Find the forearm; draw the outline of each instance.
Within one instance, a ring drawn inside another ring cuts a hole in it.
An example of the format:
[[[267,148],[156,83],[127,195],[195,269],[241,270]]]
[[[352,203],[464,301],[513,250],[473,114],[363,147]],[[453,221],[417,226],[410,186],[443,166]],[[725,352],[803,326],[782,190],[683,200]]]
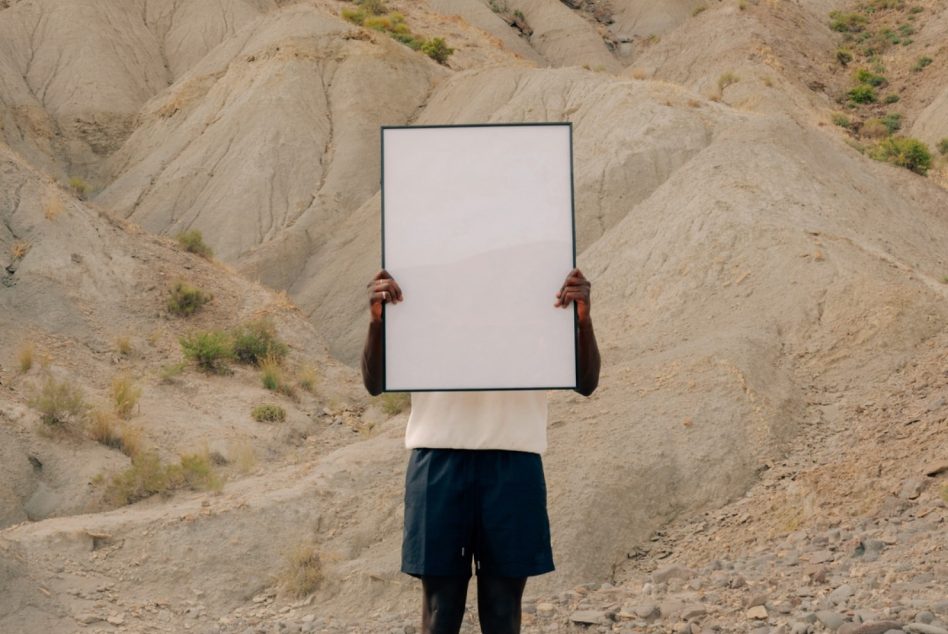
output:
[[[379,395],[384,389],[384,353],[382,344],[383,322],[374,320],[370,322],[364,346],[361,366],[364,385],[368,392],[373,395]]]
[[[591,320],[579,324],[578,330],[578,374],[576,391],[586,396],[590,396],[597,388],[599,379],[601,361],[597,343]]]

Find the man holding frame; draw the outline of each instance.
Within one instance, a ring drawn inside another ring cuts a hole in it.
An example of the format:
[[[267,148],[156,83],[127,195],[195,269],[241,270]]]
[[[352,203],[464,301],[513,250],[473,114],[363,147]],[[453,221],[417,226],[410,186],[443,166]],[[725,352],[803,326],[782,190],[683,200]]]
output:
[[[405,440],[412,452],[406,475],[405,520],[401,571],[421,579],[423,591],[422,632],[426,634],[458,633],[462,622],[473,560],[477,571],[478,614],[484,634],[512,634],[520,631],[521,601],[527,578],[554,570],[546,501],[546,490],[540,454],[546,448],[546,391],[415,392]],[[553,307],[576,307],[576,391],[588,397],[598,387],[600,357],[590,314],[591,284],[578,269],[571,270],[555,297]],[[374,396],[384,391],[383,305],[401,303],[405,298],[396,280],[383,268],[369,284],[370,323],[362,358],[364,387]]]

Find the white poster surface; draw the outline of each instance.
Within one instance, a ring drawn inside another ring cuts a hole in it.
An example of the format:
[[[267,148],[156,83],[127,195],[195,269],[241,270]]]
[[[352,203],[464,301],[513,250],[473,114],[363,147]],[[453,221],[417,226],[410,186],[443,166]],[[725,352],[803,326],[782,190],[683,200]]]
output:
[[[403,289],[403,302],[385,305],[385,389],[389,391],[574,388],[576,384],[575,312],[572,305],[566,309],[555,307],[556,294],[575,262],[570,124],[505,125],[388,127],[382,129],[382,230],[383,266]]]

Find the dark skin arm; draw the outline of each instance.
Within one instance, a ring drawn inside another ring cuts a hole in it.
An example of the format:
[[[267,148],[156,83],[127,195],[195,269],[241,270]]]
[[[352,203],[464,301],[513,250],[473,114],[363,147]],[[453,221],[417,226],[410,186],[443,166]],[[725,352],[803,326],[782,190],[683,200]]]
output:
[[[557,292],[554,306],[565,308],[575,301],[577,312],[578,361],[579,370],[577,392],[589,397],[598,386],[601,361],[590,315],[590,300],[591,284],[578,269],[573,269],[568,275],[561,289]],[[361,365],[364,385],[370,394],[379,395],[383,389],[384,353],[382,347],[382,304],[403,302],[402,290],[387,271],[381,269],[368,284],[370,315],[369,330],[365,341]]]
[[[399,286],[387,271],[381,269],[368,285],[370,313],[370,324],[363,351],[361,366],[364,385],[370,394],[377,395],[381,393],[383,388],[384,354],[382,347],[382,322],[383,304],[390,302],[394,304],[402,301],[402,292]]]
[[[598,385],[601,362],[600,355],[590,315],[591,299],[591,284],[585,277],[579,269],[573,269],[568,275],[562,287],[557,293],[557,300],[554,306],[566,308],[574,301],[576,305],[577,315],[578,363],[577,392],[588,397],[595,391]]]

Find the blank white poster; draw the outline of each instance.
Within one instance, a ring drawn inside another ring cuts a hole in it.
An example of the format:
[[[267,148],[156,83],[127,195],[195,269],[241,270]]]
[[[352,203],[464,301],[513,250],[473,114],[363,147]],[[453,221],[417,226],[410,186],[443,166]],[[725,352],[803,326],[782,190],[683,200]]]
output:
[[[570,124],[506,125],[382,128],[382,167],[383,265],[403,290],[404,302],[385,305],[385,390],[394,391],[575,388],[576,382],[575,319],[573,305],[566,309],[555,307],[556,293],[574,265],[574,237]]]

